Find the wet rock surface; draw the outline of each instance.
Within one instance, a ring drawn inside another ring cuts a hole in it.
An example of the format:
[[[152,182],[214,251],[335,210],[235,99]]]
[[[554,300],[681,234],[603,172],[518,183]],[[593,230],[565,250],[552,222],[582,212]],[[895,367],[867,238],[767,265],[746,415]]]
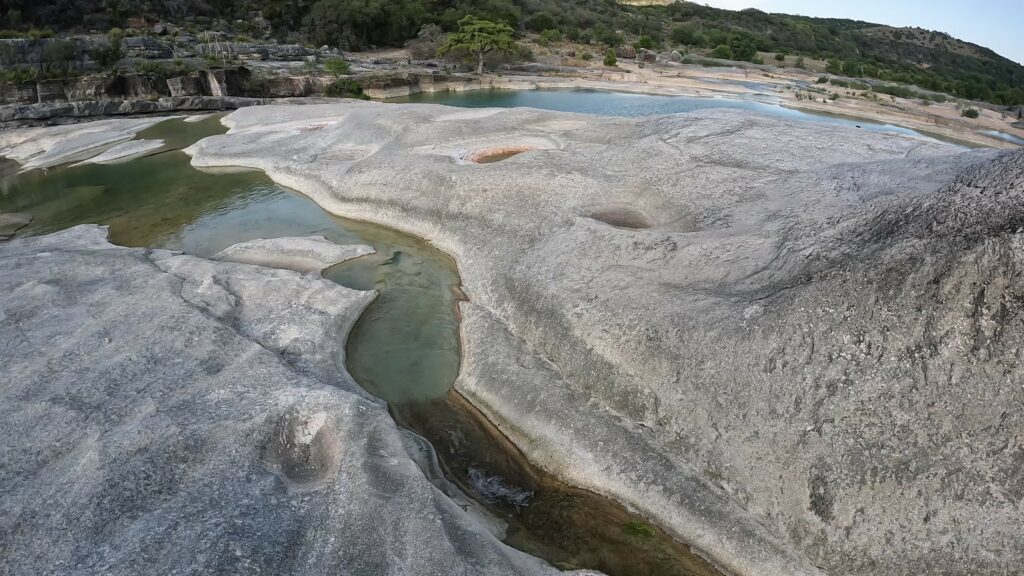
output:
[[[5,240],[14,235],[17,231],[31,223],[32,219],[31,215],[23,213],[0,213],[0,240]]]
[[[189,150],[198,166],[240,165],[264,169],[277,181],[304,192],[330,211],[393,226],[422,236],[456,256],[470,302],[463,304],[464,365],[456,386],[534,461],[566,481],[623,500],[738,574],[1013,574],[1024,560],[1019,487],[1024,468],[1021,382],[1024,152],[964,151],[934,142],[720,111],[638,119],[614,119],[522,109],[458,109],[354,102],[336,105],[247,109],[226,117],[231,133],[206,139]],[[486,165],[458,164],[459,151],[522,138],[543,138],[558,145]]]
[[[166,251],[122,248],[108,244],[100,226],[81,226],[47,236],[16,239],[0,247],[0,424],[6,441],[0,446],[0,563],[10,575],[83,574],[481,574],[552,574],[536,560],[503,545],[430,484],[405,451],[403,438],[382,403],[366,395],[337,364],[350,325],[373,297],[310,275],[243,264],[216,262]]]
[[[233,245],[215,255],[213,259],[218,260],[254,264],[276,268],[281,268],[304,272],[317,272],[344,261],[375,252],[372,247],[363,245],[339,245],[329,241],[322,236],[309,236],[311,237],[258,239]]]

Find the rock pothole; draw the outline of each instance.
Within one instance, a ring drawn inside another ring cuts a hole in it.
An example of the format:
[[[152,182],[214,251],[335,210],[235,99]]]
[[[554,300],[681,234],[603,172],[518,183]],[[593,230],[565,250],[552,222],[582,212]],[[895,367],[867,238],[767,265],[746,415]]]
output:
[[[508,147],[494,147],[476,151],[470,154],[470,161],[477,164],[488,164],[502,161],[527,151],[536,149],[535,147],[529,146],[512,146]]]
[[[340,465],[340,445],[326,413],[320,412],[311,414],[294,411],[283,415],[274,427],[270,442],[265,451],[264,461],[272,471],[280,476],[290,488],[305,490],[315,489],[324,484],[337,473]]]
[[[618,228],[635,229],[641,229],[650,228],[653,224],[647,216],[638,210],[626,207],[608,207],[594,210],[584,216]]]

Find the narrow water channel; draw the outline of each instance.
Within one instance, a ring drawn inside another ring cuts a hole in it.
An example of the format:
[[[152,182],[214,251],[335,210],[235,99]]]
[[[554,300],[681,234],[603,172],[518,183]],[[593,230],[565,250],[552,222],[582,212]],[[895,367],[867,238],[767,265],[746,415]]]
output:
[[[299,194],[282,189],[260,172],[213,174],[193,170],[181,148],[205,136],[224,132],[216,117],[200,122],[165,121],[139,134],[139,138],[163,138],[168,144],[156,154],[119,165],[64,166],[18,174],[13,163],[0,163],[0,212],[27,212],[35,218],[19,235],[43,234],[83,223],[108,224],[111,241],[119,245],[176,249],[206,258],[235,243],[257,238],[321,235],[339,244],[371,244],[378,252],[327,269],[323,276],[353,289],[375,289],[380,293],[354,327],[347,346],[346,361],[350,372],[367,391],[387,401],[396,420],[433,444],[445,477],[506,524],[505,542],[563,568],[593,568],[614,576],[717,575],[713,567],[675,540],[615,502],[569,486],[534,467],[480,413],[452,389],[460,363],[457,307],[459,280],[455,261],[420,239],[383,227],[333,216]]]

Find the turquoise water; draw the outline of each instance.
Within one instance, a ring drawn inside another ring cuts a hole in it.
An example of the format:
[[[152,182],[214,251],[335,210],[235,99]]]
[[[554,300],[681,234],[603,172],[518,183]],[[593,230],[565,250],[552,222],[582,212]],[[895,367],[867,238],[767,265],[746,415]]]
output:
[[[723,97],[710,97],[668,96],[579,89],[540,89],[536,90],[481,90],[462,92],[423,93],[386,100],[390,102],[428,103],[474,108],[487,107],[524,107],[602,115],[633,117],[682,113],[713,109],[740,109],[789,120],[815,122],[863,129],[873,132],[918,136],[943,140],[937,136],[890,124],[879,123],[823,113],[812,113],[754,100]]]

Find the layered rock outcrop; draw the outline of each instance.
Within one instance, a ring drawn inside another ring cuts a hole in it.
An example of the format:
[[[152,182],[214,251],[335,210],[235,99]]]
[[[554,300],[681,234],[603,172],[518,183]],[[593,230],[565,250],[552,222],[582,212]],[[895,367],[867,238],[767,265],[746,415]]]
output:
[[[1022,497],[1024,429],[1021,353],[1024,345],[1024,152],[971,151],[911,138],[720,111],[638,119],[600,118],[525,109],[460,109],[351,102],[339,105],[246,108],[227,117],[231,133],[205,139],[190,149],[198,166],[234,165],[265,169],[275,180],[306,193],[331,212],[386,224],[418,234],[457,257],[470,302],[463,305],[464,361],[458,387],[536,462],[566,480],[628,502],[737,574],[1014,574],[1024,561]],[[533,149],[488,165],[461,162],[476,151],[528,142]]]

